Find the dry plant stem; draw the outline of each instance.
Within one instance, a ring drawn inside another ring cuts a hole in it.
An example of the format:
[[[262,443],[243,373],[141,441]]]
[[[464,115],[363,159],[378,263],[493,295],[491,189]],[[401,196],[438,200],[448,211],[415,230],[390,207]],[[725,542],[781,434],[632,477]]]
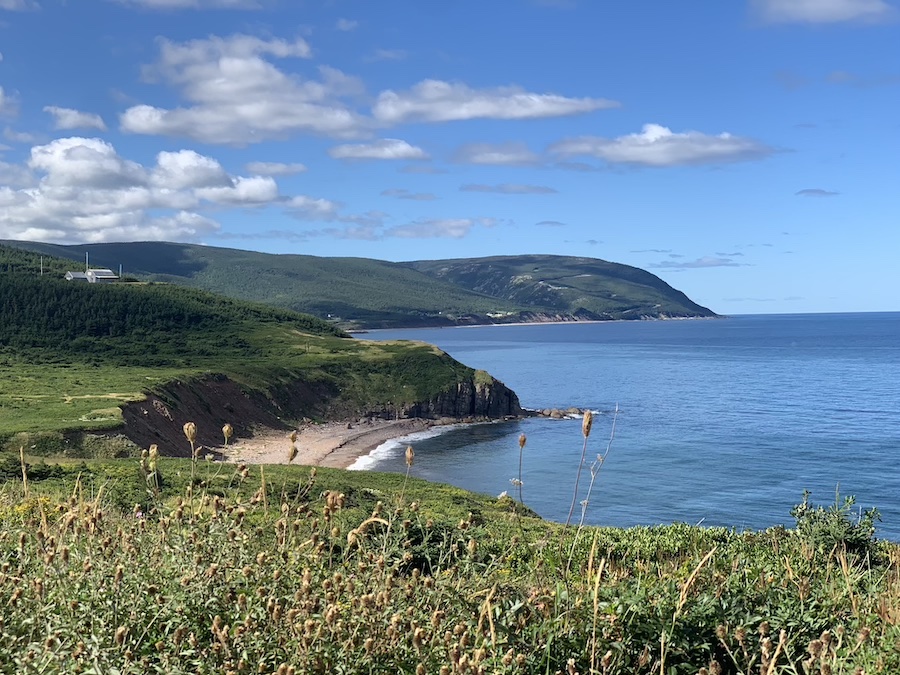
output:
[[[568,558],[566,569],[568,571],[575,549],[579,536],[583,530],[586,513],[592,492],[597,476],[609,453],[615,436],[617,418],[619,411],[618,404],[616,404],[609,438],[606,449],[602,455],[598,455],[596,460],[592,464],[590,469],[591,477],[586,497],[582,502],[582,507],[580,519]]]
[[[588,437],[589,437],[593,418],[592,412],[589,410],[584,413],[583,426],[582,425],[583,436],[583,445],[574,487],[572,500],[566,521],[560,535],[559,549],[560,557],[563,555],[563,547],[565,543],[565,535],[571,521],[577,499],[581,473],[584,465],[586,453]],[[568,564],[566,568],[566,574],[568,571]]]
[[[23,489],[25,498],[28,499],[29,495],[29,490],[27,476],[27,472],[26,465],[24,457],[24,446],[20,446],[20,464],[22,476]]]

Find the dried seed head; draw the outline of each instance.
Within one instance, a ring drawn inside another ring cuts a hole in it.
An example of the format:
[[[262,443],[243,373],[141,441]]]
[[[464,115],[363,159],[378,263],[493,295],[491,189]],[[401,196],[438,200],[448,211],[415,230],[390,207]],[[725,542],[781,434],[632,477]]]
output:
[[[526,446],[527,438],[526,436],[523,432],[519,437],[518,442],[521,451]]]
[[[414,462],[415,453],[412,446],[408,446],[405,453],[406,466],[411,467]]]
[[[298,451],[297,446],[292,444],[290,448],[289,453],[288,459],[289,463],[294,461],[293,460],[297,457]]]
[[[224,443],[226,447],[229,441],[233,435],[233,428],[230,423],[226,423],[222,428],[222,432],[224,437]]]
[[[184,424],[183,429],[185,435],[188,441],[193,444],[196,440],[197,430],[196,423],[189,421]]]
[[[295,443],[296,442],[298,438],[298,434],[297,430],[293,430],[290,434],[289,438],[290,438],[291,443]]]
[[[119,646],[123,646],[128,631],[127,627],[121,626],[115,631],[115,643]]]
[[[593,419],[593,412],[587,409],[584,413],[582,429],[583,435],[585,438],[589,437],[591,430]]]

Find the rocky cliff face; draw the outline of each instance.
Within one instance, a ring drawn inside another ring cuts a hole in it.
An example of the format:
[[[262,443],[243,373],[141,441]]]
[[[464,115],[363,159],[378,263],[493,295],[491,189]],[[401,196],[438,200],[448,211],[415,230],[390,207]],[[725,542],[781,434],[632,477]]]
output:
[[[471,417],[497,419],[509,416],[521,416],[523,412],[516,394],[501,382],[492,377],[487,381],[477,377],[457,383],[455,388],[442,392],[430,400],[416,403],[403,408],[400,412],[401,416],[434,418],[440,417],[466,418]]]

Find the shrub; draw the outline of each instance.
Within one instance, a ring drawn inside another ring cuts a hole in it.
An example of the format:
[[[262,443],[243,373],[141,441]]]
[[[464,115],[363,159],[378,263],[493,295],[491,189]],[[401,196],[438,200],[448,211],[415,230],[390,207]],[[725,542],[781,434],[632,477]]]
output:
[[[835,549],[844,549],[848,552],[865,555],[874,552],[876,523],[881,520],[877,508],[870,508],[863,512],[854,510],[855,496],[847,496],[841,501],[839,494],[835,494],[835,502],[827,508],[810,504],[809,499],[811,493],[804,490],[803,501],[791,510],[791,515],[796,519],[796,530],[802,542],[820,553],[828,553]]]

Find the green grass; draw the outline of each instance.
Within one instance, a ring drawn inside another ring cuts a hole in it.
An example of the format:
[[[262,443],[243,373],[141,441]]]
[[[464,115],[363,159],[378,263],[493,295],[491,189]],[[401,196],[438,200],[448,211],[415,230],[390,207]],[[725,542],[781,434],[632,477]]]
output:
[[[507,498],[499,500],[395,475],[290,467],[249,467],[163,458],[142,471],[137,461],[31,464],[25,484],[16,458],[8,456],[0,468],[0,673],[568,673],[691,674],[701,672],[797,674],[816,673],[897,673],[900,665],[900,548],[878,541],[864,555],[836,547],[823,551],[798,531],[779,528],[757,533],[677,525],[634,529],[587,528],[579,532],[539,520]]]

